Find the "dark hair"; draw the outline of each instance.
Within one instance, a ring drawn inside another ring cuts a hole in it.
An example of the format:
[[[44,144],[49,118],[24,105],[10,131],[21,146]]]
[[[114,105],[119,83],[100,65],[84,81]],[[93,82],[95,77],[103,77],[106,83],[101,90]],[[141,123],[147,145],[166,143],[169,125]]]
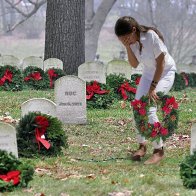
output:
[[[129,16],[125,16],[118,19],[115,25],[115,32],[116,36],[121,36],[126,35],[132,33],[133,27],[137,28],[136,29],[137,38],[138,36],[139,40],[138,40],[140,47],[140,54],[142,50],[142,43],[140,41],[140,33],[142,32],[146,33],[148,30],[152,30],[158,35],[160,39],[164,42],[164,39],[162,35],[159,30],[153,27],[149,27],[147,26],[141,25],[133,18]]]

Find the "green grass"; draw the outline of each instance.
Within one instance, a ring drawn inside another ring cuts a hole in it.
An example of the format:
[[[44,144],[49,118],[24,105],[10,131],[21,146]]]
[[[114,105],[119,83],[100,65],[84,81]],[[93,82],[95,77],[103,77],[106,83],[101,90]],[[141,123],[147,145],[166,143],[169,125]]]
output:
[[[107,195],[112,192],[118,192],[131,191],[132,195],[164,195],[183,195],[192,196],[196,195],[196,190],[189,190],[184,187],[180,178],[179,171],[179,164],[189,153],[190,145],[189,141],[176,141],[176,147],[169,146],[169,142],[166,142],[167,148],[165,148],[165,158],[159,165],[153,166],[144,166],[143,162],[149,157],[152,152],[152,146],[150,141],[148,144],[148,152],[146,157],[139,163],[132,162],[127,155],[128,149],[135,150],[138,146],[135,138],[136,134],[133,127],[132,112],[128,105],[125,109],[120,109],[120,103],[116,102],[109,110],[88,110],[88,121],[87,125],[64,125],[65,132],[68,136],[69,148],[64,151],[64,156],[54,158],[30,159],[31,163],[37,168],[45,169],[44,173],[36,173],[33,180],[29,185],[28,189],[20,190],[10,193],[6,193],[3,195],[14,195],[18,196],[23,195],[34,195],[37,193],[44,193],[45,195],[58,196],[65,192],[71,196],[81,196]],[[13,92],[0,92],[0,116],[8,111],[13,118],[20,118],[20,105],[29,98],[38,97],[44,97],[54,101],[54,92],[50,90],[48,91],[31,91]],[[190,135],[190,121],[196,118],[196,92],[192,89],[187,89],[187,100],[182,101],[180,105],[180,121],[178,130],[176,130],[177,134],[186,134]],[[183,92],[172,92],[178,99],[183,98]]]

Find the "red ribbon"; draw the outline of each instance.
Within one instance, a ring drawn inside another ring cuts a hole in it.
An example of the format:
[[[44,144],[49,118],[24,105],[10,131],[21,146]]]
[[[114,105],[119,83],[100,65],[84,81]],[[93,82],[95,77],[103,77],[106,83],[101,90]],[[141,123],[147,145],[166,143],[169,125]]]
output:
[[[135,95],[136,91],[136,88],[131,87],[129,83],[128,82],[124,82],[126,83],[122,84],[118,90],[120,93],[121,91],[121,94],[124,100],[128,99],[127,93],[125,92],[133,92]]]
[[[38,72],[34,72],[28,75],[28,76],[23,79],[26,81],[30,81],[28,80],[33,79],[37,81],[42,79],[41,74]]]
[[[0,179],[6,182],[10,182],[10,181],[14,184],[12,185],[16,185],[20,183],[20,171],[18,170],[14,170],[16,171],[11,171],[9,172],[5,175],[0,175]]]
[[[50,144],[49,142],[42,138],[40,137],[43,136],[45,134],[46,130],[49,125],[49,123],[46,117],[42,116],[36,116],[35,118],[35,122],[37,127],[35,129],[35,134],[36,140],[38,144],[39,149],[40,151],[40,144],[41,142],[43,146],[47,149],[49,149],[51,145]]]
[[[10,69],[6,69],[4,76],[0,79],[0,86],[4,85],[4,84],[7,79],[8,82],[12,82],[12,79],[13,75],[11,71],[8,70]]]
[[[93,94],[105,94],[109,92],[108,90],[101,90],[101,88],[98,83],[97,81],[94,81],[92,85],[87,85],[86,89],[87,95],[86,94],[86,99],[89,100],[95,95]]]
[[[57,77],[59,75],[55,73],[55,70],[51,69],[49,69],[48,72],[50,83],[50,88],[54,87],[53,86],[53,78]]]

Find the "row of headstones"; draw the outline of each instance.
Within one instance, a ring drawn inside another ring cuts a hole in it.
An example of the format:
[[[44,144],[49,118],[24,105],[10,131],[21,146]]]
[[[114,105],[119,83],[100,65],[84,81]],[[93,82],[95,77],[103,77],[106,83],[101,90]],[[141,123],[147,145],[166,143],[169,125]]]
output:
[[[109,62],[107,66],[99,62],[95,62],[85,63],[79,66],[78,70],[79,74],[79,77],[87,81],[93,80],[97,80],[101,83],[105,83],[105,76],[110,74],[111,73],[121,74],[125,75],[129,80],[130,78],[131,73],[141,73],[142,71],[142,65],[140,66],[136,69],[132,69],[130,65],[124,60],[120,60],[116,59]],[[10,65],[18,67],[20,69],[24,69],[29,66],[35,66],[45,70],[52,68],[64,69],[63,68],[63,63],[60,59],[54,58],[50,58],[43,61],[43,59],[39,57],[34,56],[26,57],[21,63],[19,59],[16,57],[12,55],[2,55],[4,56],[0,56],[0,66],[6,65]]]
[[[115,74],[117,75],[121,74],[122,75],[126,78],[129,79],[131,78],[131,74],[142,74],[142,71],[143,65],[141,64],[135,69],[132,68],[127,61],[118,59],[117,59],[110,61],[107,65],[97,62],[93,62],[85,63],[79,66],[78,69],[78,77],[88,82],[96,80],[97,82],[105,84],[106,82],[106,76],[111,74]]]
[[[33,66],[38,67],[44,70],[46,70],[52,68],[56,68],[64,70],[63,69],[63,63],[60,59],[54,58],[52,58],[46,59],[44,62],[42,58],[34,56],[27,57],[23,59],[22,64],[18,58],[12,55],[2,55],[4,56],[0,56],[0,66],[9,65],[15,66],[22,70],[29,66]]]

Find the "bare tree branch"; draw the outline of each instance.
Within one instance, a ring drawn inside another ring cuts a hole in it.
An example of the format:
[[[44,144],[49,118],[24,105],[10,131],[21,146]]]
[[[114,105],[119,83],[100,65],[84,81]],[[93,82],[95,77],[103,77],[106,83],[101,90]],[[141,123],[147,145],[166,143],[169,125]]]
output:
[[[39,8],[47,2],[47,0],[39,0],[41,1],[35,0],[37,1],[28,0],[28,2],[32,4],[33,8],[31,11],[26,13],[19,7],[18,6],[22,0],[20,0],[16,3],[13,3],[9,0],[5,0],[5,2],[6,2],[14,9],[20,14],[24,17],[24,18],[12,26],[8,31],[8,32],[11,31],[12,31],[18,26],[24,22],[29,18],[35,14]]]
[[[11,2],[9,1],[11,0],[5,0],[5,2],[6,2],[14,9],[23,16],[26,17],[27,17],[28,14],[24,13],[24,12],[16,6],[19,4],[16,4],[16,5]]]

